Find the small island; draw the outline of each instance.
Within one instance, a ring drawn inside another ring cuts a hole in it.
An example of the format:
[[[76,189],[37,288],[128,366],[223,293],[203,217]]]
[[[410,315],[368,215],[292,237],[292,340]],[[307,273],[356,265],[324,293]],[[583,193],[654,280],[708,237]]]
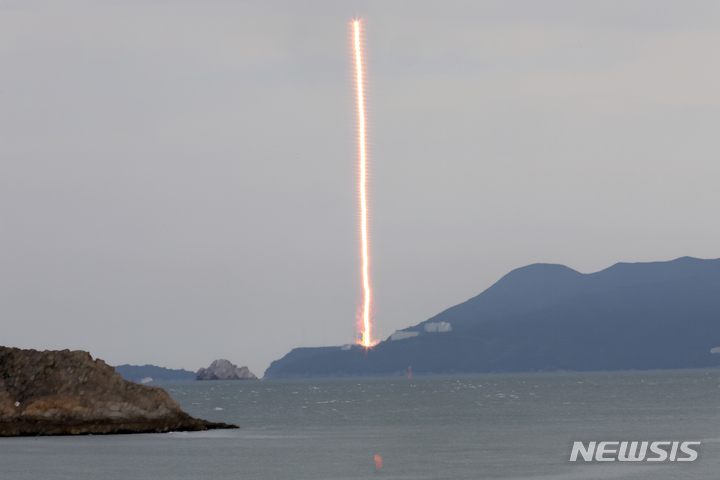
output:
[[[193,381],[197,378],[195,372],[182,369],[172,369],[151,365],[147,365],[140,366],[124,364],[125,365],[114,366],[115,371],[120,374],[123,379],[142,384],[162,382],[176,382]]]
[[[183,431],[196,431],[239,427],[222,423],[214,423],[194,418],[181,410],[178,404],[162,389],[138,384],[124,380],[111,366],[83,351],[47,351],[25,350],[0,346],[0,436],[74,435],[81,434],[115,434]]]
[[[203,368],[199,369],[196,376],[196,380],[257,380],[258,378],[245,366],[239,368],[228,360],[224,359],[219,359],[212,362],[212,364],[207,368]]]

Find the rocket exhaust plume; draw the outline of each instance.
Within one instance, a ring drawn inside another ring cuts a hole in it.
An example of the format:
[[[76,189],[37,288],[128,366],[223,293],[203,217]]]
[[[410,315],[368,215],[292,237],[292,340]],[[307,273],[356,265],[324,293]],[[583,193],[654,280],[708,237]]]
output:
[[[371,293],[369,275],[369,257],[367,219],[368,215],[367,208],[367,181],[366,168],[367,164],[366,151],[365,111],[364,104],[363,73],[360,34],[360,21],[354,21],[354,47],[356,71],[357,97],[359,157],[360,183],[359,187],[360,195],[361,225],[362,280],[363,288],[363,299],[362,318],[356,323],[361,345],[368,347],[372,346],[370,317],[371,299]]]

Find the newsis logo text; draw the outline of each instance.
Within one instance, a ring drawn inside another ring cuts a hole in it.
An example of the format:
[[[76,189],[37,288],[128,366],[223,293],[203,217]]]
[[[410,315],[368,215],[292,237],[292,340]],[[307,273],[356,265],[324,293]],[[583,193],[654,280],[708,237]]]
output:
[[[585,442],[574,442],[571,453],[570,461],[575,462],[580,458],[587,462],[593,461],[604,462],[618,461],[625,462],[637,462],[644,461],[653,462],[670,461],[687,462],[696,461],[698,454],[695,445],[700,445],[700,441],[663,441],[647,442],[609,441],[599,442],[591,441],[585,446]]]

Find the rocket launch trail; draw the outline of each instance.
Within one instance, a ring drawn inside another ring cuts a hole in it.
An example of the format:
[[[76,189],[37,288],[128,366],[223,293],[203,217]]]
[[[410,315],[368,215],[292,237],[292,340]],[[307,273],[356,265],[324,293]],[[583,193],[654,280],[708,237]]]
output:
[[[360,26],[359,21],[354,21],[354,46],[356,70],[358,126],[360,185],[359,184],[361,219],[361,241],[363,300],[362,317],[357,323],[357,329],[360,336],[360,344],[368,348],[372,345],[370,316],[371,302],[371,292],[369,274],[369,257],[367,221],[368,217],[367,206],[367,175],[366,138],[362,57],[361,53]]]

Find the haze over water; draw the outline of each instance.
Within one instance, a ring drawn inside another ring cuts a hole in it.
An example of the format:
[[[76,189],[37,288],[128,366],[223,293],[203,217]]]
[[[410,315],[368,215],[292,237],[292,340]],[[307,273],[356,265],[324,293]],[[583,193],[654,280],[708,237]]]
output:
[[[0,470],[3,478],[22,479],[52,478],[57,479],[172,479],[352,479],[375,478],[401,479],[554,478],[616,478],[639,479],[712,478],[720,467],[720,370],[692,370],[684,371],[450,376],[436,377],[230,382],[194,382],[163,385],[189,414],[208,420],[239,423],[241,430],[114,436],[0,438]],[[587,441],[700,440],[698,461],[684,463],[569,463],[572,441]],[[375,454],[383,456],[383,468],[377,472],[372,458]]]

